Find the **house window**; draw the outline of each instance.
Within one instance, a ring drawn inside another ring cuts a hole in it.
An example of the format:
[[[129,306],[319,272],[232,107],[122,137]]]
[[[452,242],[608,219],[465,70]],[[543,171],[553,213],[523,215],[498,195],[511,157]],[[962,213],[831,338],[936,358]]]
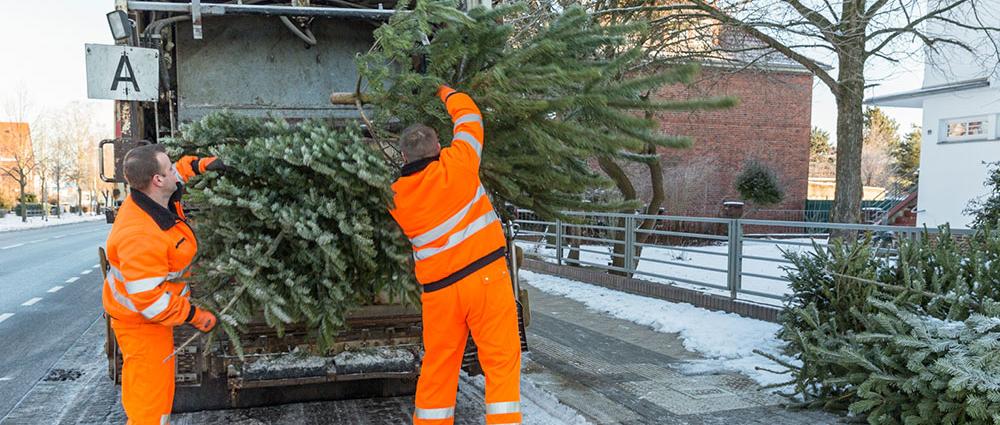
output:
[[[995,138],[994,130],[991,126],[991,116],[978,116],[976,117],[970,117],[942,120],[941,132],[943,142],[955,142],[985,140]]]

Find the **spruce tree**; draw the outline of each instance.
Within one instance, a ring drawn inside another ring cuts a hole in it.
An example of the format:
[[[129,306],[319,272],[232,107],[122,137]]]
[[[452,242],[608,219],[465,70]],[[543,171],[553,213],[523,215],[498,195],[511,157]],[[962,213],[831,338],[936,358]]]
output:
[[[780,203],[784,197],[784,192],[781,187],[778,177],[774,171],[761,162],[755,161],[751,161],[746,164],[736,179],[735,187],[743,199],[752,203],[756,206],[768,206]]]
[[[220,324],[239,350],[238,333],[260,313],[267,324],[281,333],[286,325],[298,322],[313,331],[322,348],[330,345],[336,332],[344,327],[344,315],[355,308],[381,300],[415,303],[418,289],[413,277],[410,245],[387,212],[392,203],[393,170],[374,147],[364,140],[358,128],[337,129],[318,121],[308,121],[294,126],[282,121],[271,121],[217,113],[182,128],[182,137],[168,143],[174,156],[180,153],[222,157],[231,169],[220,175],[214,172],[193,178],[188,184],[186,201],[193,210],[190,220],[200,243],[191,282],[196,303],[218,313],[233,300],[232,308],[220,317]]]
[[[470,94],[483,111],[486,131],[481,178],[497,205],[508,203],[533,210],[542,217],[554,217],[564,210],[619,210],[626,206],[615,202],[589,202],[584,195],[592,189],[609,187],[610,182],[598,174],[586,161],[597,156],[658,161],[657,155],[645,153],[647,145],[681,147],[692,143],[687,137],[662,134],[654,117],[641,112],[689,110],[733,105],[734,98],[679,100],[646,100],[640,95],[667,84],[690,82],[699,69],[696,65],[680,65],[658,72],[636,75],[629,72],[644,54],[632,41],[647,28],[642,23],[601,25],[581,7],[571,7],[527,36],[515,32],[515,26],[506,22],[521,19],[525,4],[502,5],[492,10],[474,9],[467,15],[458,12],[450,0],[417,0],[411,13],[398,14],[376,31],[376,47],[357,61],[366,86],[363,95],[378,111],[373,123],[377,129],[389,128],[392,123],[424,123],[436,128],[444,145],[450,143],[451,123],[434,94],[441,83]],[[427,60],[426,72],[420,72],[420,58]],[[610,59],[600,53],[609,51],[621,52]]]
[[[816,247],[815,253],[790,254],[786,257],[794,264],[789,273],[793,292],[781,317],[783,327],[779,335],[786,343],[785,354],[800,363],[780,362],[788,367],[796,398],[809,406],[848,410],[874,424],[998,423],[1000,414],[1000,312],[1000,233],[986,226],[970,237],[955,237],[945,227],[937,236],[925,233],[912,240],[903,239],[895,252],[874,245],[869,238],[852,244],[835,239],[830,247]]]
[[[983,196],[970,202],[964,213],[974,216],[971,225],[976,228],[990,226],[1000,226],[1000,162],[995,162],[990,165],[988,179],[983,183],[987,189],[987,193]]]

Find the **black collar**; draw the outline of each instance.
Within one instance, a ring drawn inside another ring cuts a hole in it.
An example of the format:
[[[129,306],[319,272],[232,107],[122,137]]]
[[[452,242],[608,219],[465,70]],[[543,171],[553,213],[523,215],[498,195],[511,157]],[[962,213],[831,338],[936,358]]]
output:
[[[423,158],[406,164],[401,168],[401,177],[409,176],[417,173],[425,169],[429,165],[434,162],[439,160],[440,155],[435,155],[435,156]]]
[[[155,221],[161,230],[165,231],[173,227],[180,218],[172,209],[168,209],[158,204],[145,194],[138,190],[132,189],[130,195],[135,203]],[[173,203],[169,203],[172,207]]]

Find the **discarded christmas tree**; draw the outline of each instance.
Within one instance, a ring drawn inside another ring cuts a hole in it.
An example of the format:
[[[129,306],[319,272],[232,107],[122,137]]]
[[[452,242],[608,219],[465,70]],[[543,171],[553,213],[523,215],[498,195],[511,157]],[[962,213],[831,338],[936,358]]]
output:
[[[837,239],[830,247],[817,247],[815,253],[789,253],[792,296],[788,299],[779,336],[787,343],[784,354],[798,363],[781,362],[788,368],[795,399],[813,407],[848,411],[866,418],[870,424],[954,424],[997,423],[1000,419],[1000,284],[1000,234],[986,226],[973,235],[959,238],[944,228],[939,235],[923,234],[913,240],[902,240],[893,251],[874,243],[871,239],[849,244]]]
[[[483,111],[487,136],[480,177],[502,214],[506,202],[551,217],[566,209],[622,209],[622,202],[588,203],[585,192],[610,184],[586,163],[595,155],[651,160],[657,157],[634,154],[647,146],[683,146],[691,142],[686,137],[660,135],[658,122],[642,111],[699,109],[733,104],[733,98],[649,102],[639,95],[670,83],[691,81],[698,66],[682,65],[662,73],[632,76],[627,73],[641,56],[637,48],[628,47],[630,37],[645,28],[641,25],[600,26],[582,9],[572,7],[528,37],[516,38],[512,26],[501,23],[524,10],[518,5],[461,13],[447,0],[419,1],[376,31],[377,46],[357,60],[365,87],[354,99],[373,103],[377,112],[367,129],[381,146],[392,146],[394,123],[426,123],[436,128],[446,146],[450,141],[452,124],[434,93],[442,83],[471,94]],[[360,130],[337,130],[314,121],[298,125],[215,114],[182,129],[183,137],[174,142],[175,152],[220,156],[235,169],[217,178],[201,178],[191,182],[189,203],[199,210],[193,219],[200,244],[195,277],[199,302],[222,315],[221,325],[237,346],[239,330],[261,311],[267,324],[281,331],[286,324],[301,323],[314,330],[323,348],[343,326],[345,313],[386,293],[394,300],[413,300],[419,288],[413,280],[409,245],[388,213],[392,198],[391,185],[400,162],[361,140]],[[424,74],[411,60],[426,56],[428,67]],[[613,60],[601,59],[600,51],[620,51]]]
[[[462,15],[448,0],[416,1],[411,12],[395,15],[390,22],[376,30],[376,47],[358,60],[363,98],[377,108],[373,123],[378,138],[392,139],[385,130],[397,121],[403,124],[422,123],[435,127],[444,146],[451,142],[451,121],[433,94],[441,83],[470,94],[484,114],[486,137],[480,177],[497,206],[507,203],[532,210],[541,217],[554,217],[564,210],[620,210],[627,205],[614,202],[593,202],[584,198],[587,191],[612,185],[586,162],[597,156],[658,161],[658,155],[641,155],[647,146],[685,147],[692,142],[688,137],[661,134],[658,120],[646,111],[676,111],[733,106],[735,98],[648,100],[641,96],[667,84],[690,82],[698,71],[697,65],[679,65],[660,72],[642,75],[629,73],[642,59],[642,49],[633,42],[646,27],[640,23],[625,25],[601,25],[581,7],[571,7],[526,36],[504,22],[538,18],[524,14],[524,4],[503,5],[491,10],[476,9]]]
[[[301,323],[314,332],[322,348],[330,345],[336,332],[343,328],[345,313],[381,298],[401,302],[414,302],[418,288],[413,279],[409,244],[387,212],[392,200],[393,171],[377,150],[363,140],[357,128],[335,129],[315,120],[292,126],[287,123],[222,114],[212,115],[183,128],[183,137],[170,143],[172,153],[222,156],[232,169],[221,175],[196,177],[189,183],[187,202],[196,209],[191,218],[200,248],[193,271],[196,302],[218,313],[232,302],[232,306],[220,318],[220,324],[238,349],[238,331],[261,312],[267,324],[281,332],[287,324]]]

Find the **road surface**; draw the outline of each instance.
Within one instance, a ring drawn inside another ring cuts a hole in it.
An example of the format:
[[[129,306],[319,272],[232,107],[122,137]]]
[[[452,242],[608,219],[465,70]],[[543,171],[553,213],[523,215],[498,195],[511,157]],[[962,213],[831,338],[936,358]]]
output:
[[[97,248],[103,245],[111,226],[102,221],[0,233],[0,360],[0,414],[2,418],[38,382],[101,313],[101,279],[98,264]]]

